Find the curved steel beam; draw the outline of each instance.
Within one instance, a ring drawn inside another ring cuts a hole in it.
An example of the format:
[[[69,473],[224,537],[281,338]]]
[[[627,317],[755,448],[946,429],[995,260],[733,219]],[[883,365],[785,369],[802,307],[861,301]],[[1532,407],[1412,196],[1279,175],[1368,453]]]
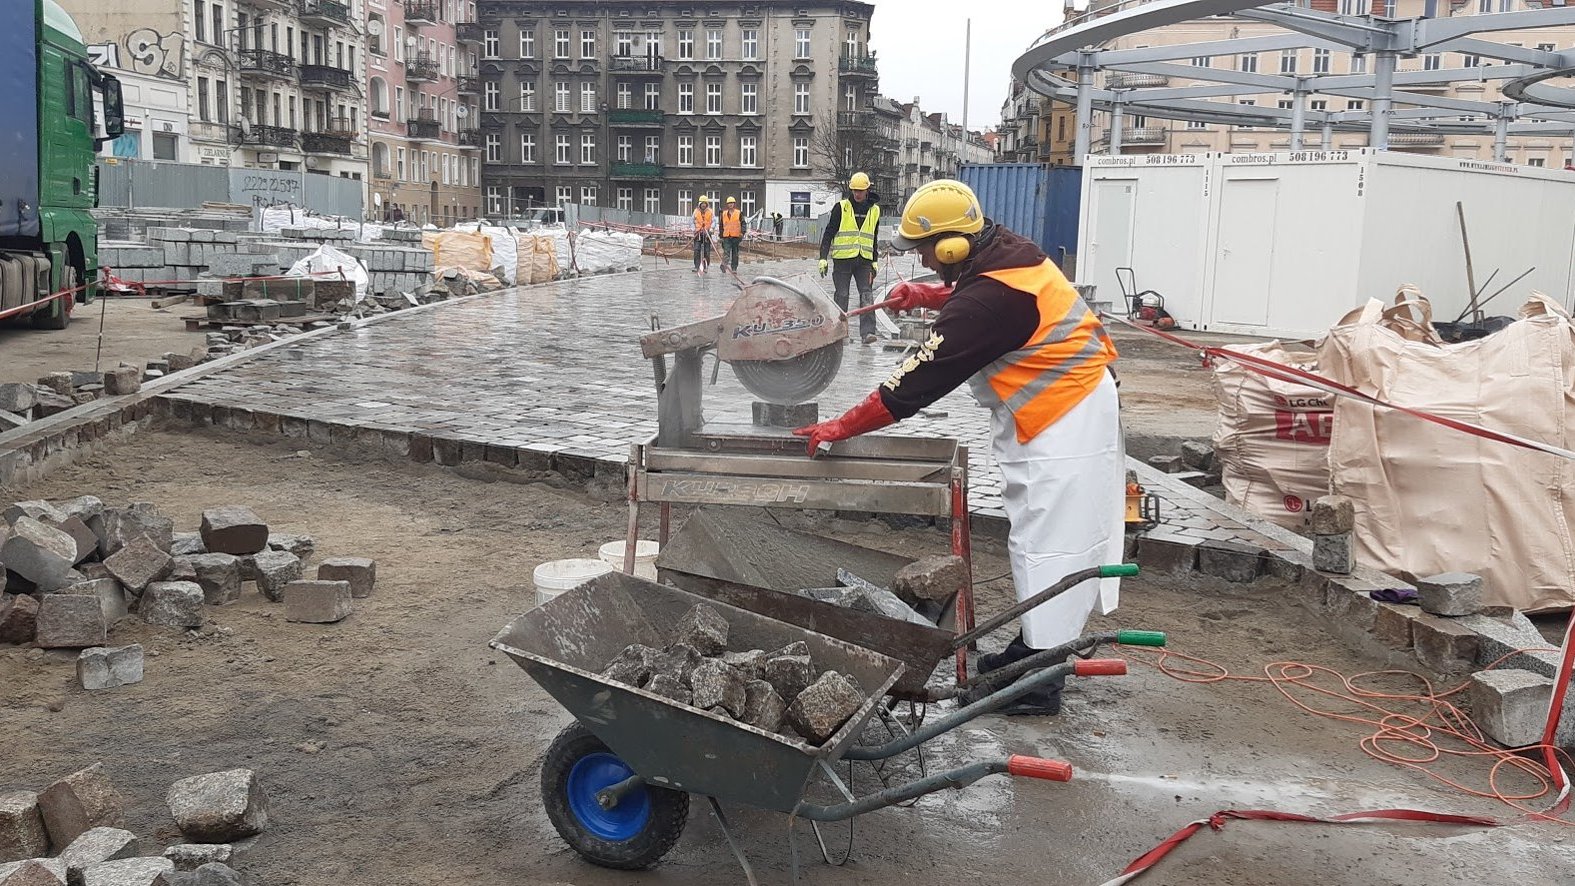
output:
[[[1502,85],[1502,92],[1507,98],[1541,106],[1566,109],[1575,109],[1575,88],[1544,85],[1543,81],[1555,78],[1575,75],[1575,67],[1566,67],[1543,72],[1513,80]]]
[[[1231,13],[1261,5],[1260,0],[1155,0],[1105,15],[1085,16],[1049,32],[1013,63],[1012,73],[1015,78],[1026,82],[1030,71],[1050,63],[1064,55],[1126,35],[1206,17]]]

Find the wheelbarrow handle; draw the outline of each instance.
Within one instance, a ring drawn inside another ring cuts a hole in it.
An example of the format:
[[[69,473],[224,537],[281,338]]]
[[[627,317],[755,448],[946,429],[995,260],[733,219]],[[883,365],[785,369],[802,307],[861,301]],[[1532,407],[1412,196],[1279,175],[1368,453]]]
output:
[[[895,786],[857,800],[832,806],[824,806],[800,803],[792,814],[797,817],[819,822],[842,821],[857,815],[894,805],[947,788],[961,789],[989,775],[1002,773],[1055,781],[1069,781],[1072,777],[1071,763],[1017,755],[1006,758],[978,762],[916,780],[905,785]]]
[[[1126,577],[1138,574],[1140,567],[1136,564],[1119,563],[1097,566],[1073,572],[1042,591],[981,623],[971,630],[954,638],[952,645],[953,651],[968,645],[1012,620],[1085,581],[1096,578]]]

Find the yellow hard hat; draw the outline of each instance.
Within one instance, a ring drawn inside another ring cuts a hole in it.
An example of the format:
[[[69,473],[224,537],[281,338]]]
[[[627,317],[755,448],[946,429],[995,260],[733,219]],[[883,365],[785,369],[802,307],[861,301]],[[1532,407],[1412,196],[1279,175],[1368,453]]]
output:
[[[708,197],[703,194],[698,197],[698,203],[708,203]]]
[[[892,238],[892,245],[899,250],[915,249],[918,242],[943,233],[976,234],[984,227],[984,214],[977,197],[968,186],[957,180],[939,179],[919,187],[905,205],[896,234]]]
[[[851,190],[865,190],[869,189],[871,184],[869,176],[864,172],[856,172],[850,178],[848,182],[848,188]]]
[[[725,202],[728,204],[735,204],[736,200],[733,196],[727,197]]]

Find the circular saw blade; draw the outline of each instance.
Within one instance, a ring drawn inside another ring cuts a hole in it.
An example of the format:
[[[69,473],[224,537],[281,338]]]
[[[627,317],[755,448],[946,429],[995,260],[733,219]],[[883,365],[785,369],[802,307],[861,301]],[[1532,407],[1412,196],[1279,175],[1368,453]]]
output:
[[[730,363],[736,376],[746,389],[765,402],[780,405],[794,405],[809,401],[823,391],[835,377],[840,366],[845,342],[839,341],[786,360],[735,360]]]

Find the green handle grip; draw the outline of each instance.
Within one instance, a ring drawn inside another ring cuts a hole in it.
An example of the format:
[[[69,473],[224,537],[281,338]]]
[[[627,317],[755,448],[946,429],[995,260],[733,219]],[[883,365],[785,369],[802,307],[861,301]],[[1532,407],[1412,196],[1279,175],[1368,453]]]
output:
[[[1120,563],[1099,566],[1099,578],[1130,577],[1139,574],[1140,568],[1138,564]]]
[[[1153,647],[1164,647],[1167,642],[1167,636],[1165,632],[1157,631],[1131,630],[1124,630],[1117,632],[1116,642],[1125,645]]]

